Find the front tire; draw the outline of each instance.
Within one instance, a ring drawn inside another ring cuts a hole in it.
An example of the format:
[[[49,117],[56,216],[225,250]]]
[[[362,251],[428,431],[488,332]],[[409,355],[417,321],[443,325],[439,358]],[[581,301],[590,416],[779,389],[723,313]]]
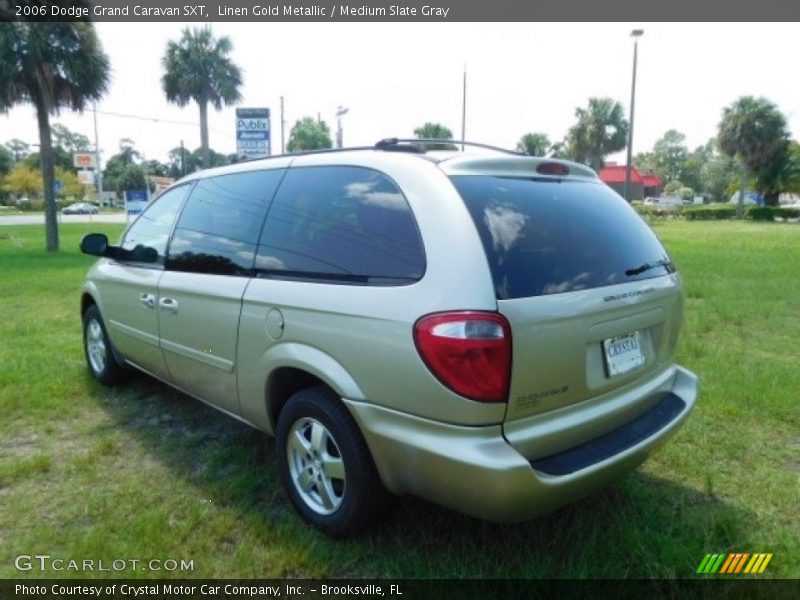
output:
[[[389,494],[383,486],[361,432],[345,407],[333,391],[325,387],[316,387],[299,391],[291,397],[280,414],[276,430],[276,442],[278,467],[283,485],[293,505],[302,517],[332,537],[348,537],[362,530],[376,521],[384,512],[389,500]]]
[[[83,344],[87,365],[92,376],[101,383],[105,385],[114,385],[128,378],[130,372],[117,362],[100,313],[96,305],[92,305],[84,312],[83,323]]]

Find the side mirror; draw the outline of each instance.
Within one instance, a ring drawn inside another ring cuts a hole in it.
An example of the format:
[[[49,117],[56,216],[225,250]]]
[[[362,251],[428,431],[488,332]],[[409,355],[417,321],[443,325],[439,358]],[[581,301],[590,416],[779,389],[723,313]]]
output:
[[[126,257],[128,260],[132,260],[136,262],[151,263],[157,262],[159,258],[158,251],[154,248],[140,244],[138,244],[132,250],[127,252]]]
[[[96,256],[106,256],[109,248],[108,239],[106,235],[101,233],[90,233],[83,237],[80,244],[80,248],[83,253]]]

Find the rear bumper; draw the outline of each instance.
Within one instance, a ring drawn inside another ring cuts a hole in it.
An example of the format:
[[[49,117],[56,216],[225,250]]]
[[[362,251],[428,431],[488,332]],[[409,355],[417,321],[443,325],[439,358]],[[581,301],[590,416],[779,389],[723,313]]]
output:
[[[695,405],[698,389],[698,377],[683,368],[675,367],[658,390],[648,389],[641,399],[644,411],[614,429],[572,448],[561,449],[555,454],[528,459],[505,439],[502,426],[462,427],[429,420],[365,403],[344,400],[360,427],[385,485],[394,493],[409,493],[473,516],[492,521],[506,522],[523,520],[550,510],[576,499],[642,463],[651,452],[670,437],[684,422]]]

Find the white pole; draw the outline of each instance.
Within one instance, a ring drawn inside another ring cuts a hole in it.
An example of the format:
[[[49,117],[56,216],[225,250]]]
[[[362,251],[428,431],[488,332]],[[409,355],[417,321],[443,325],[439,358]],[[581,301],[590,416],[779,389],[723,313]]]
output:
[[[103,189],[102,172],[100,155],[98,131],[96,102],[93,104],[94,122],[95,144],[96,164],[95,169],[96,169],[98,192],[98,201],[101,207],[103,204]]]
[[[465,131],[466,109],[466,97],[467,77],[466,64],[464,65],[463,78],[462,105],[462,130],[461,134],[462,144],[462,153],[465,149]]]
[[[280,106],[281,114],[280,112],[281,124],[281,154],[285,154],[285,145],[284,140],[285,142],[284,133],[285,124],[284,111],[284,98],[282,95],[280,98]]]

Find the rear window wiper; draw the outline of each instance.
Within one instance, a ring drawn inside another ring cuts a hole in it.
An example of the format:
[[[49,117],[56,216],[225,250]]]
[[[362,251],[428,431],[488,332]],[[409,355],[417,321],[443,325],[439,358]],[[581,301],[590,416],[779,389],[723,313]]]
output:
[[[659,267],[665,267],[668,273],[673,273],[675,269],[671,260],[667,259],[663,259],[653,262],[647,262],[635,268],[629,269],[625,271],[625,276],[634,276]]]

